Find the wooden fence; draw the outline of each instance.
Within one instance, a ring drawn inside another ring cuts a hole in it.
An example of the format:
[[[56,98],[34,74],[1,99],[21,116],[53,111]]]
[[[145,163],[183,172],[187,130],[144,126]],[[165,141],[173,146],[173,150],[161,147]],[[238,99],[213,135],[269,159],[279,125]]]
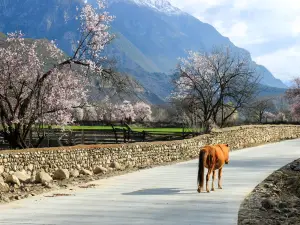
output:
[[[177,140],[190,138],[195,136],[199,134],[195,132],[188,132],[183,129],[182,132],[172,132],[150,131],[152,132],[144,131],[133,131],[130,127],[124,128],[117,128],[112,125],[112,130],[86,129],[88,130],[65,130],[49,128],[45,128],[45,137],[40,146],[38,147],[48,147],[69,146],[73,146],[81,144],[87,145],[94,144],[103,144],[122,143],[145,142],[162,141],[173,140]],[[38,138],[38,134],[33,131],[30,136],[26,141],[32,148],[30,143],[34,143]],[[0,139],[0,149],[9,149],[9,146],[1,136]]]

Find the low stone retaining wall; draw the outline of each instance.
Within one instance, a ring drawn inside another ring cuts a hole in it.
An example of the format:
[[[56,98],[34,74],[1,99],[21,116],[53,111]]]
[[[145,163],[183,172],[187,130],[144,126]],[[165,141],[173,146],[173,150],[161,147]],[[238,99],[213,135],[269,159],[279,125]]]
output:
[[[101,166],[105,168],[110,168],[115,161],[123,167],[134,167],[139,168],[169,162],[194,158],[198,156],[200,147],[207,144],[228,143],[232,150],[238,149],[270,142],[274,142],[287,139],[300,138],[300,126],[290,125],[276,125],[272,126],[268,125],[255,126],[245,126],[229,128],[215,131],[210,134],[197,137],[192,139],[166,142],[143,143],[123,144],[105,145],[79,146],[55,148],[17,150],[4,151],[0,152],[0,175],[3,171],[8,172],[24,170],[30,172],[37,171],[42,169],[46,172],[52,173],[60,168],[69,170],[83,168],[93,171],[96,166]]]

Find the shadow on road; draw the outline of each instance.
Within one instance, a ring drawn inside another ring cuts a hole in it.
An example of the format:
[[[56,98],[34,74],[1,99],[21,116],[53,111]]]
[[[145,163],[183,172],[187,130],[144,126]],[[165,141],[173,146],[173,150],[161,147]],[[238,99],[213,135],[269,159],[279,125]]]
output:
[[[252,169],[256,167],[261,168],[275,167],[273,166],[276,165],[277,165],[278,161],[282,160],[280,158],[272,157],[267,158],[269,159],[255,158],[244,160],[237,160],[231,161],[229,165],[225,165],[225,167],[244,168],[242,169],[250,168]]]
[[[154,188],[150,189],[144,189],[136,191],[125,193],[122,194],[125,195],[175,195],[179,194],[183,195],[186,194],[190,194],[188,193],[182,193],[182,191],[186,192],[187,191],[194,191],[195,193],[195,190],[189,189],[183,190],[175,188]]]

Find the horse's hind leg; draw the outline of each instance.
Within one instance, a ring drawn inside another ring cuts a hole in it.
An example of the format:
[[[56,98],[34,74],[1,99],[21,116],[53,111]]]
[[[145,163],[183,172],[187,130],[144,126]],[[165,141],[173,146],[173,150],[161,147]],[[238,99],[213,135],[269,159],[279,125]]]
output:
[[[214,187],[215,174],[216,172],[217,171],[213,170],[212,175],[212,186],[211,191],[214,191],[215,190]]]
[[[210,193],[208,185],[210,176],[212,172],[212,169],[208,169],[208,172],[206,176],[206,190],[209,194],[209,191]]]
[[[218,188],[221,189],[222,189],[221,183],[222,171],[222,166],[218,171]]]

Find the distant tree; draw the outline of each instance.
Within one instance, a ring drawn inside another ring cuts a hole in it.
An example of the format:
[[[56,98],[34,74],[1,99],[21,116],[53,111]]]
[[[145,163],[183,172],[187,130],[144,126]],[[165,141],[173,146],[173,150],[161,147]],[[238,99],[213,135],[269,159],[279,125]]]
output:
[[[201,123],[206,133],[210,130],[212,122],[217,120],[217,116],[221,115],[220,127],[224,126],[226,122],[237,110],[245,105],[255,95],[259,77],[253,67],[249,57],[234,53],[227,49],[216,49],[211,54],[194,52],[189,52],[188,58],[181,59],[178,65],[178,75],[174,80],[176,87],[173,93],[173,98],[180,99],[188,103],[188,109],[196,115]]]
[[[257,100],[251,102],[245,107],[245,111],[248,118],[249,119],[259,123],[263,123],[266,118],[266,114],[267,115],[271,116],[270,112],[274,112],[276,111],[275,106],[273,102],[273,98],[262,98],[258,99],[255,99]],[[265,113],[269,112],[268,113],[268,114]]]
[[[168,119],[168,114],[167,109],[164,108],[159,106],[153,106],[152,109],[152,117],[154,122],[166,122]]]
[[[180,123],[184,128],[188,128],[191,130],[196,131],[200,131],[200,125],[198,119],[196,115],[197,114],[197,110],[190,105],[190,101],[189,101],[185,99],[181,100],[177,99],[173,99],[171,100],[173,111],[174,111],[173,120],[177,122],[175,123]]]
[[[86,114],[93,115],[91,118],[93,118],[92,120],[96,121],[100,121],[111,122],[115,119],[115,107],[111,101],[108,95],[106,95],[104,99],[100,100],[99,99],[95,100],[91,100],[90,107],[85,107]],[[92,110],[92,112],[88,111],[91,110]],[[89,115],[84,115],[87,116]]]
[[[280,122],[284,122],[287,121],[287,118],[284,112],[278,112],[278,113],[275,118],[276,120]]]
[[[300,77],[293,79],[293,85],[286,91],[285,96],[285,97],[290,105],[290,111],[292,115],[292,116],[295,120],[299,120],[300,118]]]
[[[170,104],[165,104],[161,105],[154,105],[150,108],[152,108],[152,121],[159,123],[159,122],[164,123],[173,123],[174,121],[177,122],[176,120],[177,110]]]
[[[266,111],[263,113],[263,119],[268,122],[269,120],[274,121],[276,119],[276,115],[273,113]]]
[[[73,109],[72,115],[73,113],[73,118],[77,121],[82,121],[84,116],[84,110],[81,108],[77,108]]]
[[[231,125],[235,123],[238,120],[239,114],[238,110],[234,110],[235,106],[230,102],[227,103],[222,106],[221,105],[221,110],[217,110],[214,114],[214,121],[216,125],[221,125],[219,126],[223,127],[227,125]]]
[[[124,122],[129,123],[134,122],[136,118],[136,114],[135,114],[133,106],[130,101],[124,100],[122,104],[119,105],[115,105],[115,113],[116,119],[121,121]]]
[[[88,105],[83,108],[84,112],[83,119],[85,121],[97,121],[102,119],[102,115],[97,113],[97,111],[95,107],[93,106]]]
[[[107,95],[96,108],[99,115],[100,114],[101,114],[104,121],[106,121],[110,123],[114,120],[116,119],[115,108],[114,104],[111,101],[111,100],[108,95]]]
[[[136,114],[136,120],[139,121],[143,122],[146,121],[151,121],[152,119],[151,114],[152,116],[152,113],[151,106],[143,102],[138,102],[133,105],[135,116]]]
[[[291,113],[294,119],[295,120],[299,121],[300,117],[300,101],[291,105]]]
[[[0,116],[2,133],[12,148],[27,148],[26,138],[32,128],[36,129],[41,128],[46,124],[57,124],[64,125],[73,121],[72,110],[77,107],[81,107],[85,104],[87,97],[86,87],[90,81],[92,76],[99,77],[113,78],[113,73],[109,70],[103,67],[107,58],[102,55],[105,46],[114,38],[109,32],[109,23],[113,18],[103,11],[104,7],[102,0],[97,0],[97,7],[94,7],[88,3],[84,4],[79,16],[81,24],[79,29],[81,34],[79,39],[74,48],[74,54],[70,57],[66,57],[56,46],[53,42],[43,44],[42,48],[47,51],[47,55],[40,55],[36,42],[30,43],[25,41],[21,33],[17,32],[8,35],[8,37],[0,48]],[[34,146],[38,146],[44,137],[43,129],[38,129],[42,132],[40,138]],[[45,61],[54,63],[45,71]]]

